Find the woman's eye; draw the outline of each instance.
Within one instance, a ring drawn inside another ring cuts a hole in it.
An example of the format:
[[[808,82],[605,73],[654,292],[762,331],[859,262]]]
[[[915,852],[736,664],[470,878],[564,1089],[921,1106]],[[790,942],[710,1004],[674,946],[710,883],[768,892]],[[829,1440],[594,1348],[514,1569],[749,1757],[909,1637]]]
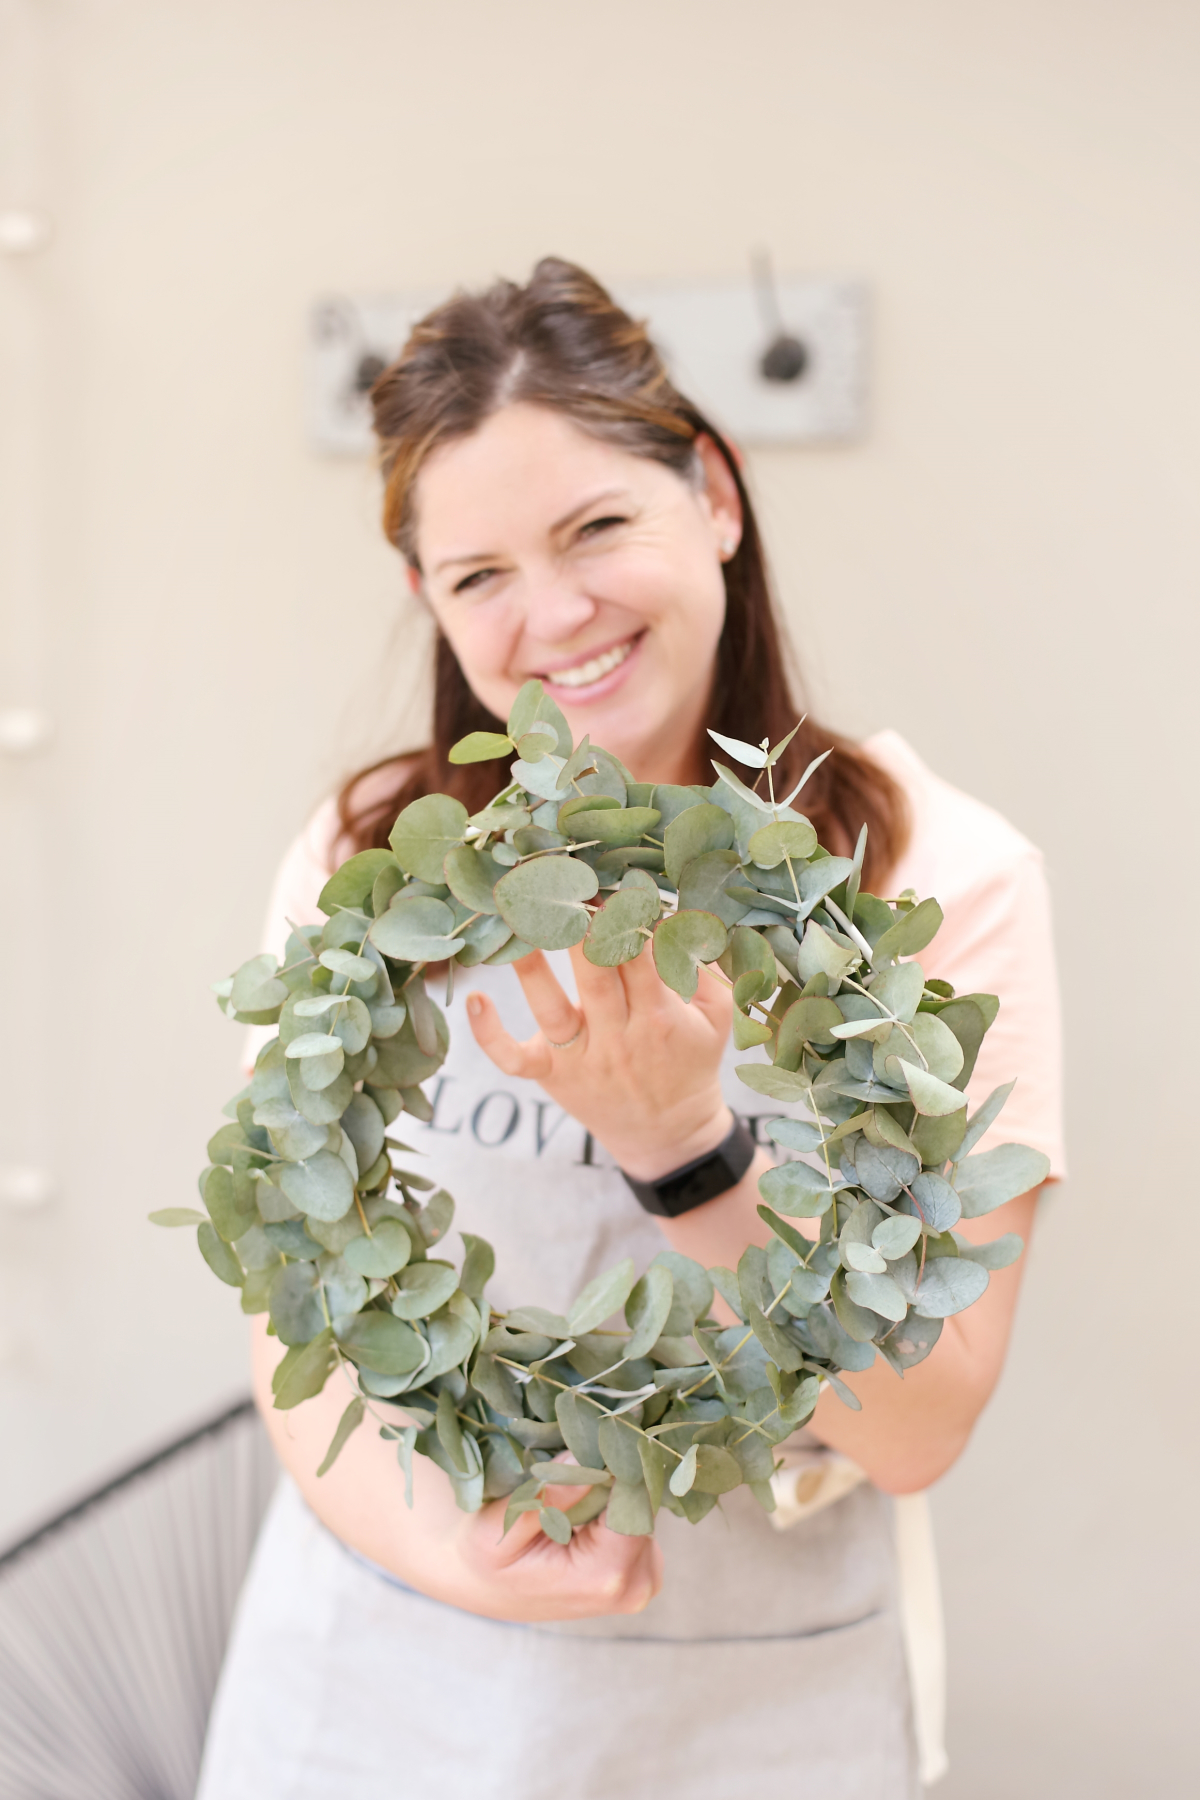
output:
[[[580,537],[587,538],[598,534],[602,532],[622,525],[628,522],[623,516],[613,515],[607,515],[589,522],[580,528]]]
[[[455,584],[452,591],[456,594],[462,594],[480,586],[489,578],[497,572],[491,568],[484,568],[472,572]]]

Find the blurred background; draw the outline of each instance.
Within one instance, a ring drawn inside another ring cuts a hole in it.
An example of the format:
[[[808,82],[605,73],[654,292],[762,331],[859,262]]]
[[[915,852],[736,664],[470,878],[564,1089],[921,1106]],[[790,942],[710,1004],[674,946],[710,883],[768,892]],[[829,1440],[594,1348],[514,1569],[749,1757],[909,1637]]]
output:
[[[855,733],[895,725],[941,774],[999,808],[1048,853],[1066,994],[1071,1181],[1044,1209],[1009,1371],[967,1454],[933,1494],[950,1631],[950,1769],[943,1800],[1194,1794],[1200,1766],[1191,1712],[1196,1643],[1195,1180],[1187,1153],[1190,936],[1166,958],[1174,898],[1195,886],[1197,452],[1200,447],[1200,13],[1190,0],[742,0],[552,0],[0,0],[0,838],[5,1019],[0,1035],[0,1542],[246,1388],[246,1323],[184,1235],[153,1232],[147,1211],[193,1201],[205,1141],[238,1077],[239,1040],[207,988],[255,950],[273,866],[316,801],[357,762],[422,740],[426,630],[377,526],[377,481],[368,457],[315,449],[307,394],[313,302],[524,277],[540,254],[574,257],[617,288],[746,279],[750,251],[768,247],[780,272],[861,280],[869,293],[866,424],[855,438],[748,451],[784,603],[819,715]]]

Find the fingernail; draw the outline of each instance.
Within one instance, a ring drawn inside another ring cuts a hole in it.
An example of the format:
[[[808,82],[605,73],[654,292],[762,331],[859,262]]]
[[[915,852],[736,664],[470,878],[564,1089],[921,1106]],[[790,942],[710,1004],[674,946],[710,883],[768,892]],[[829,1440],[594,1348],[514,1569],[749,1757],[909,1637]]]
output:
[[[469,1016],[477,1018],[483,1013],[483,999],[478,993],[472,993],[467,998],[466,1005]]]

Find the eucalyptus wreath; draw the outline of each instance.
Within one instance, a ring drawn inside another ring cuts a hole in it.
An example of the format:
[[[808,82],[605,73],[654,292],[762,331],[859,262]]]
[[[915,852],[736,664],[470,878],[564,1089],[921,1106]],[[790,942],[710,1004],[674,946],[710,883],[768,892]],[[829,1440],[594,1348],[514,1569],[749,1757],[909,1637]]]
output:
[[[810,1418],[824,1384],[856,1410],[860,1402],[840,1377],[883,1358],[901,1375],[931,1353],[945,1318],[970,1306],[1023,1246],[1013,1233],[980,1247],[954,1230],[1042,1182],[1048,1159],[1017,1143],[975,1151],[1012,1089],[1010,1081],[969,1116],[964,1091],[999,1001],[927,977],[916,959],[942,923],[938,902],[906,892],[889,901],[861,890],[865,828],[852,858],[829,854],[795,803],[820,757],[788,795],[775,794],[775,768],[789,741],[757,746],[710,734],[754,780],[717,761],[711,788],[638,783],[610,752],[573,741],[562,713],[535,680],[519,691],[505,734],[472,732],[450,754],[457,764],[513,756],[510,780],[477,815],[442,793],[419,798],[398,815],[387,848],[362,851],[340,866],[319,896],[324,925],[292,926],[283,959],[257,954],[215,987],[222,1010],[241,1024],[278,1026],[210,1144],[199,1187],[206,1211],[175,1207],[150,1215],[158,1225],[195,1225],[202,1257],[287,1348],[272,1380],[276,1408],[300,1405],[339,1371],[353,1390],[318,1473],[324,1474],[368,1414],[397,1449],[411,1506],[414,1452],[443,1468],[464,1511],[507,1496],[506,1526],[531,1509],[556,1542],[603,1512],[615,1532],[649,1535],[660,1505],[694,1523],[742,1483],[770,1512],[776,1448]],[[455,1209],[450,1195],[401,1161],[413,1151],[388,1131],[403,1114],[432,1118],[423,1086],[447,1056],[449,1028],[427,985],[431,968],[444,966],[447,1004],[457,970],[580,945],[590,962],[615,968],[649,944],[661,979],[688,1001],[709,964],[732,986],[735,1047],[766,1052],[736,1070],[749,1089],[787,1108],[766,1127],[784,1158],[758,1182],[770,1247],[748,1246],[734,1272],[664,1250],[639,1277],[630,1259],[589,1282],[563,1316],[533,1304],[498,1313],[486,1300],[495,1260],[488,1242],[465,1231],[460,1265],[442,1253]],[[581,1490],[569,1509],[546,1503],[547,1486]],[[712,1314],[717,1293],[739,1323],[724,1326]]]

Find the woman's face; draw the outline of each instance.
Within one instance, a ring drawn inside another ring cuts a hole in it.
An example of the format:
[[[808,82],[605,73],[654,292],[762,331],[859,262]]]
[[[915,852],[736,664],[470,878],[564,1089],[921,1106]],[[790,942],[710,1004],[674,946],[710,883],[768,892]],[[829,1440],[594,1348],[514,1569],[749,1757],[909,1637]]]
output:
[[[658,463],[595,439],[556,411],[516,403],[492,415],[477,432],[434,453],[421,471],[416,492],[416,536],[424,593],[475,694],[503,721],[521,685],[536,676],[563,710],[577,743],[584,735],[621,757],[638,779],[689,781],[702,778],[705,765],[696,748],[706,717],[726,602],[721,564],[740,537],[741,516],[736,487],[720,454],[705,439],[697,446],[704,479],[693,484]]]

